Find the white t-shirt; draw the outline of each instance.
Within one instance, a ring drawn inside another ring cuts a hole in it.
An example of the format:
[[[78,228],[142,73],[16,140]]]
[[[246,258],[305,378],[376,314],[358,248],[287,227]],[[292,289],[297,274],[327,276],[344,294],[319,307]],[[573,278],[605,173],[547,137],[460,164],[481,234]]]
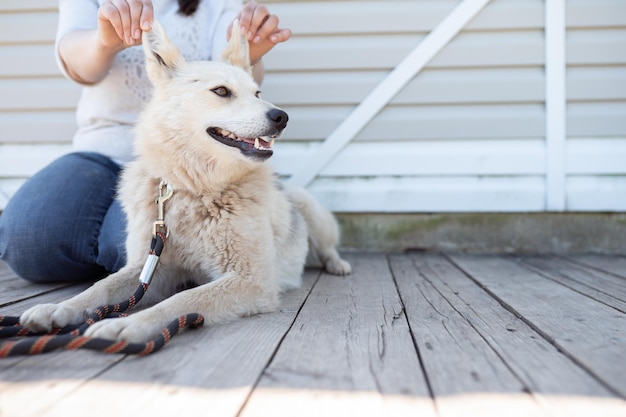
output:
[[[109,74],[96,85],[84,86],[77,110],[77,119],[78,129],[73,139],[74,151],[89,151],[104,154],[121,165],[133,158],[133,129],[139,113],[151,95],[152,87],[146,75],[143,47],[140,45],[126,49],[117,54]],[[226,45],[226,36],[227,28],[242,7],[242,0],[201,0],[195,13],[190,17],[178,13],[179,6],[177,0],[153,0],[155,18],[161,22],[171,40],[181,51],[185,59],[192,61],[218,59]],[[57,63],[64,74],[68,76],[58,52],[59,40],[68,33],[78,30],[97,29],[97,11],[102,0],[59,0],[59,24],[56,39],[56,49]]]

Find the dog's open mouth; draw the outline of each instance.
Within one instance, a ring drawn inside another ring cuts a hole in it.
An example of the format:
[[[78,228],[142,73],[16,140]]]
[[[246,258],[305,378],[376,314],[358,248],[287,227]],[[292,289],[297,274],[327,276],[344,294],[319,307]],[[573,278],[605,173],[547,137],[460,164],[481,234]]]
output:
[[[247,156],[263,159],[266,159],[272,156],[273,152],[272,148],[274,141],[273,137],[265,137],[250,138],[240,137],[227,130],[215,127],[211,127],[207,129],[208,134],[213,138],[223,144],[240,149],[243,154]]]

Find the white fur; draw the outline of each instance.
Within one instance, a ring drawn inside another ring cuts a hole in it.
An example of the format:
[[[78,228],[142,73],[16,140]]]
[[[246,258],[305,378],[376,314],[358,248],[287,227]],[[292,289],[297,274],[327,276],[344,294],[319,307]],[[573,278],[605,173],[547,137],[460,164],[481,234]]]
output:
[[[200,312],[208,324],[224,322],[241,316],[272,311],[278,307],[280,291],[299,286],[308,249],[332,274],[350,274],[350,265],[339,257],[335,247],[338,242],[338,227],[331,213],[325,210],[303,189],[280,186],[270,167],[261,160],[244,154],[240,149],[223,144],[208,134],[207,128],[218,127],[246,138],[265,137],[278,134],[267,113],[277,108],[257,97],[258,87],[251,77],[247,42],[235,22],[231,39],[223,57],[226,62],[186,62],[156,21],[152,31],[143,35],[149,77],[155,86],[153,97],[137,123],[136,158],[122,174],[119,196],[128,217],[127,266],[97,283],[82,293],[61,303],[35,306],[21,316],[22,323],[37,330],[81,322],[85,312],[104,304],[122,301],[134,292],[152,237],[152,224],[157,215],[155,200],[160,182],[165,179],[175,192],[165,204],[165,222],[171,232],[151,285],[142,303],[155,305],[125,318],[104,320],[92,326],[86,335],[135,342],[144,342],[155,336],[172,320],[187,313]],[[222,97],[215,92],[216,87],[226,87],[231,93],[231,97]],[[177,292],[188,281],[196,282],[197,287]]]

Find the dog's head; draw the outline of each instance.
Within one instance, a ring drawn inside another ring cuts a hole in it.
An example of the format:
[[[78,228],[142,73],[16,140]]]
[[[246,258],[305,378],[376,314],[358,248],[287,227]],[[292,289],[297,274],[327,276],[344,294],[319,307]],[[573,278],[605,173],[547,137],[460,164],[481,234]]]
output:
[[[252,79],[247,38],[241,32],[237,20],[232,25],[232,34],[222,58],[222,62],[186,62],[179,51],[166,35],[161,25],[155,20],[152,30],[143,34],[143,41],[148,75],[154,86],[153,97],[140,121],[139,130],[160,129],[163,142],[169,142],[163,152],[181,152],[186,155],[199,157],[235,159],[256,162],[265,160],[271,156],[274,139],[280,136],[287,124],[288,116],[284,111],[261,99],[258,84]],[[150,144],[138,144],[138,151],[143,146],[161,146],[158,135],[151,134]]]

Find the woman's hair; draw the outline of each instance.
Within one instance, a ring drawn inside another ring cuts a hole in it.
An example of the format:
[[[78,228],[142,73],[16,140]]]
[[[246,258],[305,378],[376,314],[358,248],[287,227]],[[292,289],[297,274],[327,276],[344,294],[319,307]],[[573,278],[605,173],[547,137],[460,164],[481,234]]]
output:
[[[179,13],[180,13],[186,16],[190,16],[190,15],[194,14],[197,9],[200,0],[178,0],[179,6]]]

